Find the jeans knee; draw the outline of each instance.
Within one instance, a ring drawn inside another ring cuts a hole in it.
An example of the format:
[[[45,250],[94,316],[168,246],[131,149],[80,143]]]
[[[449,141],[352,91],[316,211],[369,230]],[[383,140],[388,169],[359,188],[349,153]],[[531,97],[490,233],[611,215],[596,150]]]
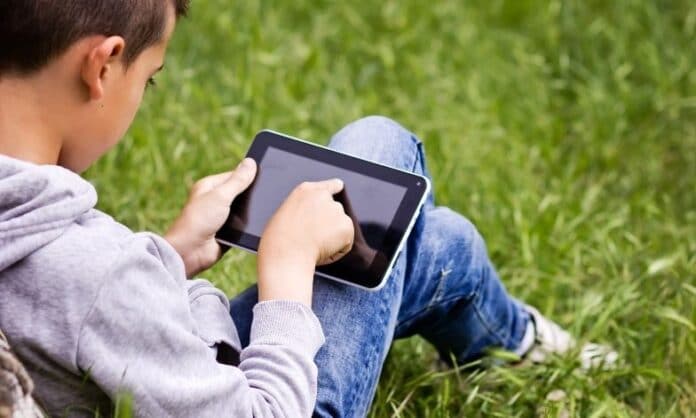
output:
[[[446,232],[450,239],[457,241],[459,245],[469,248],[478,248],[484,245],[483,238],[474,224],[466,217],[448,207],[442,206],[438,206],[429,214],[433,219],[433,221],[439,224],[441,231]]]
[[[467,248],[471,263],[475,265],[487,265],[487,252],[485,240],[474,224],[466,217],[459,215],[461,220],[456,228],[456,232],[460,238],[460,244]]]
[[[336,150],[397,168],[409,170],[413,169],[419,150],[419,140],[410,132],[397,122],[384,116],[368,116],[350,123],[339,131],[332,139],[329,146]]]
[[[396,131],[407,132],[407,130],[400,124],[396,121],[388,117],[381,115],[369,115],[356,120],[347,126],[353,126],[357,128],[367,129],[368,130],[377,128],[386,129],[390,129]]]

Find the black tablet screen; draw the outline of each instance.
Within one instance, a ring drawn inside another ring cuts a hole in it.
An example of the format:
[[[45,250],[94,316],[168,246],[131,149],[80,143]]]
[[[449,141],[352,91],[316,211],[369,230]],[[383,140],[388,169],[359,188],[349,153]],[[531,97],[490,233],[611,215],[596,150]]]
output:
[[[305,181],[320,181],[339,177],[345,184],[344,192],[335,197],[342,203],[347,212],[359,225],[362,237],[369,248],[376,250],[380,248],[396,213],[407,191],[406,187],[384,181],[269,146],[259,164],[260,169],[254,184],[244,200],[239,202],[243,207],[233,208],[240,216],[231,220],[232,226],[239,229],[243,229],[246,233],[260,237],[269,219],[295,187]],[[362,263],[371,264],[377,254],[371,251],[363,256]]]

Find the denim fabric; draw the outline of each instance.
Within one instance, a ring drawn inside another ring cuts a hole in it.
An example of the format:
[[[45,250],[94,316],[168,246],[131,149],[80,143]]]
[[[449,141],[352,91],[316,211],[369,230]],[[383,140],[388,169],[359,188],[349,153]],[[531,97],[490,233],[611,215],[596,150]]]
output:
[[[319,371],[318,394],[314,417],[362,417],[367,414],[376,389],[383,363],[393,339],[419,335],[434,345],[445,361],[454,356],[459,364],[481,357],[487,348],[496,347],[514,350],[521,344],[529,319],[519,303],[508,295],[488,257],[483,239],[473,225],[461,215],[445,207],[436,207],[431,193],[386,284],[379,292],[370,292],[319,278],[314,283],[313,309],[322,325],[327,341],[315,358]],[[422,143],[411,133],[392,120],[383,117],[371,116],[349,124],[333,137],[329,146],[335,150],[428,176]],[[244,346],[248,343],[252,307],[258,300],[255,286],[231,300],[231,313]]]

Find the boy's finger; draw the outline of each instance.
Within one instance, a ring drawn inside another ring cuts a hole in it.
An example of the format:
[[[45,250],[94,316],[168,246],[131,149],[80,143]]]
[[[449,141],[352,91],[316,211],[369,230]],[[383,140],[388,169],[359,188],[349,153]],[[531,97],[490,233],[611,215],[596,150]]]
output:
[[[319,182],[316,183],[317,187],[327,191],[332,195],[334,195],[342,191],[344,187],[344,184],[342,180],[335,178],[337,179],[332,179]]]
[[[237,167],[235,170],[208,176],[201,179],[197,181],[194,185],[192,189],[192,195],[200,195],[211,191],[221,186],[230,180],[237,175],[237,170],[242,166],[243,160]],[[251,163],[255,166],[255,162],[252,159]]]

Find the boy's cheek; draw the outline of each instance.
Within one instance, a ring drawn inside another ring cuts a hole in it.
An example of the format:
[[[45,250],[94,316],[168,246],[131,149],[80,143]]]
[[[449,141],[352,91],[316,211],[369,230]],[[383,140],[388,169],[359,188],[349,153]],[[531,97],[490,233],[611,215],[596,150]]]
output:
[[[141,104],[144,90],[139,84],[127,79],[122,79],[117,89],[111,89],[110,94],[97,106],[90,106],[80,118],[83,122],[76,126],[77,130],[70,133],[70,139],[64,143],[58,164],[75,172],[81,173],[86,170],[107,152],[119,143],[128,130],[134,119]]]
[[[127,100],[127,104],[121,108],[119,114],[108,115],[118,120],[116,127],[115,125],[112,135],[112,142],[109,147],[116,145],[126,133],[132,124],[136,116],[142,102],[143,96],[143,91],[139,89],[133,89]]]
[[[98,141],[94,145],[93,151],[91,152],[92,160],[89,164],[90,165],[97,161],[103,155],[119,143],[125,135],[133,122],[141,103],[142,97],[142,93],[137,88],[123,91],[127,93],[111,106],[104,106],[102,117],[102,123],[96,128],[100,130],[92,141]]]

